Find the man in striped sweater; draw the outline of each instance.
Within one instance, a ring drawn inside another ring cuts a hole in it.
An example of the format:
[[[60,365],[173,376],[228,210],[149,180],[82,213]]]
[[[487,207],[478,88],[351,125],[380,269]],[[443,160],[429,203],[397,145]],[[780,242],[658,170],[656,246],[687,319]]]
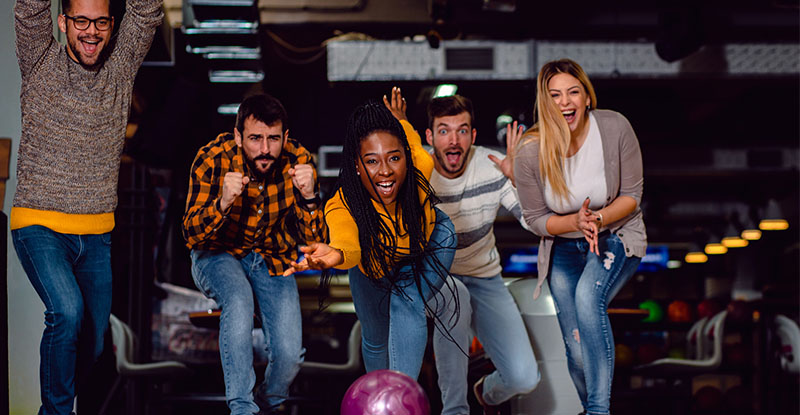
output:
[[[516,395],[533,391],[541,378],[527,332],[516,304],[502,280],[500,260],[493,231],[493,225],[500,206],[512,213],[526,229],[513,183],[512,153],[516,143],[508,142],[508,158],[500,153],[474,144],[477,131],[472,127],[473,107],[469,99],[458,95],[433,99],[428,108],[429,127],[426,131],[427,142],[432,146],[435,169],[429,182],[442,202],[437,206],[451,218],[458,236],[458,245],[451,271],[455,279],[466,285],[468,295],[459,299],[461,311],[456,326],[450,330],[454,343],[438,330],[434,331],[434,347],[443,405],[443,415],[459,415],[470,414],[467,399],[467,375],[468,357],[460,350],[467,350],[474,331],[496,368],[494,372],[481,378],[474,386],[474,393],[487,414],[497,413],[498,405]]]
[[[58,28],[66,35],[67,45],[60,45],[53,36],[50,0],[16,0],[15,8],[16,51],[22,76],[21,89],[22,130],[17,161],[17,186],[10,218],[13,242],[22,266],[45,307],[45,328],[40,347],[41,415],[69,414],[73,407],[76,385],[100,354],[111,308],[111,286],[110,233],[114,226],[114,213],[117,203],[117,178],[135,75],[149,48],[156,29],[162,21],[161,0],[127,0],[125,17],[116,23],[109,10],[109,0],[62,0],[62,13],[58,17]],[[118,33],[112,37],[114,25],[119,24]]]

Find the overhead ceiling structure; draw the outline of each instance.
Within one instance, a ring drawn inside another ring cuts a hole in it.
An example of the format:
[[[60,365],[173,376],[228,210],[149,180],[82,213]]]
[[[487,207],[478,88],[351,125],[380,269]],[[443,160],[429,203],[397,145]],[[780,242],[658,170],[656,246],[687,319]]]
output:
[[[596,87],[600,107],[618,110],[630,120],[641,143],[645,172],[645,196],[643,205],[650,241],[675,245],[690,244],[699,232],[722,234],[732,225],[759,221],[769,200],[777,201],[792,226],[799,226],[800,172],[800,18],[798,0],[614,1],[541,2],[510,0],[248,0],[258,12],[258,69],[264,89],[282,98],[294,121],[290,130],[310,148],[339,144],[349,110],[365,99],[378,97],[394,84],[401,84],[411,105],[409,116],[421,130],[425,122],[424,107],[436,84],[453,83],[476,103],[478,144],[499,146],[495,137],[497,117],[510,116],[531,125],[536,73],[545,61],[568,56],[583,65]],[[186,7],[198,3],[234,6],[245,0],[165,0],[168,20],[175,27],[181,26],[187,39],[199,26]],[[231,114],[236,105],[226,105],[219,110]]]

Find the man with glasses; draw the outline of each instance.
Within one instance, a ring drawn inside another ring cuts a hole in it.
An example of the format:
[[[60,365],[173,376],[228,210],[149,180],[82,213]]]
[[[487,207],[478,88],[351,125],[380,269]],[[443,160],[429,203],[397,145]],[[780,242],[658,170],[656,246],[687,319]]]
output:
[[[120,23],[114,47],[109,47],[115,22],[109,11],[109,0],[62,0],[62,14],[58,16],[58,28],[66,35],[67,45],[59,45],[53,35],[50,0],[17,0],[15,6],[16,51],[22,76],[21,91],[22,129],[17,162],[17,186],[10,218],[13,242],[22,265],[45,307],[45,327],[40,349],[41,415],[71,413],[77,384],[83,379],[103,348],[103,336],[108,324],[111,302],[110,232],[114,226],[114,210],[117,204],[117,178],[135,75],[148,50],[156,28],[162,21],[161,0],[127,0],[125,16]]]

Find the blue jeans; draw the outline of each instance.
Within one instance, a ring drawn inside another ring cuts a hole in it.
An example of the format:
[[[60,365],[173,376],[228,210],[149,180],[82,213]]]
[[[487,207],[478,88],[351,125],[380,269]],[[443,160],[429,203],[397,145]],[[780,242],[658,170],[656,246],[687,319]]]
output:
[[[289,387],[299,370],[305,351],[302,346],[302,325],[298,290],[294,276],[287,277],[270,275],[268,267],[260,254],[251,252],[240,260],[225,252],[191,250],[192,273],[195,284],[206,296],[215,300],[221,309],[219,343],[227,403],[232,415],[253,414],[260,410],[252,398],[256,377],[253,365],[252,332],[254,324],[255,301],[257,302],[265,340],[268,365],[265,371],[265,397],[271,408],[280,404],[288,397]]]
[[[401,274],[407,276],[408,280],[399,282],[405,287],[400,292],[392,288],[387,278],[372,280],[356,266],[349,270],[350,287],[357,315],[362,324],[362,354],[366,370],[371,371],[382,369],[397,370],[416,379],[420,371],[428,336],[425,301],[434,309],[441,298],[436,292],[445,292],[449,288],[444,286],[447,272],[453,260],[457,239],[452,223],[446,214],[436,208],[436,223],[429,241],[429,249],[434,249],[434,255],[443,268],[426,260],[423,271],[426,278],[422,278],[421,293],[415,284],[409,283],[413,276],[401,269]],[[433,284],[425,283],[426,279]]]
[[[40,415],[71,414],[77,384],[85,376],[102,351],[105,332],[108,326],[112,295],[112,281],[110,257],[111,239],[109,233],[94,235],[61,234],[42,226],[35,225],[13,230],[12,239],[19,259],[31,283],[45,306],[45,327],[40,347],[40,381],[42,405],[39,410]]]
[[[442,334],[439,330],[434,332],[434,349],[443,405],[442,415],[462,415],[470,412],[467,400],[468,357],[462,351],[468,352],[473,333],[477,336],[497,370],[485,377],[483,388],[484,400],[491,405],[498,405],[516,395],[531,392],[538,384],[541,377],[528,335],[517,305],[504,283],[501,275],[485,278],[455,275],[459,296],[459,315],[456,325],[449,331],[455,343]]]
[[[584,239],[555,238],[552,251],[551,271],[548,278],[551,293],[555,303],[558,319],[566,349],[569,372],[587,415],[609,415],[610,399],[614,365],[615,345],[607,311],[608,304],[638,267],[641,257],[627,257],[622,241],[614,234],[604,234],[599,239],[600,256],[590,253],[588,242]]]

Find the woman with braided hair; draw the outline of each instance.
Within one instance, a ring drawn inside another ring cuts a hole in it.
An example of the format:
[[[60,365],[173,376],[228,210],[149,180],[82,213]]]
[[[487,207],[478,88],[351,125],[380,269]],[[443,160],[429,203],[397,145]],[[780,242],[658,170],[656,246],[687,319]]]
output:
[[[457,316],[457,300],[445,303],[439,290],[456,290],[447,280],[456,245],[456,236],[450,219],[434,206],[436,200],[428,180],[433,169],[433,159],[422,147],[420,136],[405,119],[405,101],[395,86],[391,98],[382,103],[371,101],[357,108],[349,118],[343,151],[343,160],[337,190],[325,207],[325,216],[330,232],[330,244],[314,243],[301,249],[305,256],[300,262],[294,262],[285,275],[308,269],[348,269],[350,286],[357,315],[362,324],[362,353],[367,371],[390,369],[400,371],[414,378],[418,377],[427,341],[426,310],[437,322],[444,315]],[[323,282],[330,276],[327,271],[323,273]]]

